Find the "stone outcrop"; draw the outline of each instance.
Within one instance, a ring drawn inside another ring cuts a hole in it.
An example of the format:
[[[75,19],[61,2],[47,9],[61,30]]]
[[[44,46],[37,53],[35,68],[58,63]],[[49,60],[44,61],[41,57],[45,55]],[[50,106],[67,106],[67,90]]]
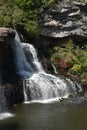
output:
[[[0,27],[0,74],[2,70],[3,72],[2,67],[7,55],[8,55],[9,49],[9,47],[13,41],[15,36],[15,31],[14,30],[10,28]]]
[[[15,36],[15,31],[13,29],[10,29],[10,28],[0,27],[0,64],[3,62],[4,58],[7,55],[7,52],[8,52],[8,48],[10,44],[13,42]],[[1,65],[0,66],[1,66]]]
[[[13,42],[15,35],[15,31],[13,29],[2,27],[0,27],[0,62],[2,62],[1,59],[2,61],[5,55],[6,57],[6,54],[8,50],[9,45]]]
[[[59,1],[57,5],[55,7],[48,10],[43,14],[42,19],[41,25],[42,27],[42,33],[41,31],[42,36],[44,36],[54,38],[62,38],[69,37],[69,36],[74,38],[74,37],[79,39],[80,37],[83,41],[83,39],[87,39],[87,2],[79,1],[70,0],[68,1],[63,0]]]
[[[6,46],[10,44],[11,44],[14,39],[15,35],[15,31],[14,30],[10,28],[0,27],[0,45],[3,44],[1,45]]]

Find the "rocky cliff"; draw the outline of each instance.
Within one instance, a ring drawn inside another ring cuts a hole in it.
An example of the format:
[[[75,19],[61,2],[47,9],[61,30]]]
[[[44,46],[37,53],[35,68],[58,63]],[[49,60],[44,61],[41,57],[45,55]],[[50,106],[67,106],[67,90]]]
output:
[[[9,48],[13,41],[15,36],[15,31],[13,29],[2,27],[0,27],[0,74],[2,71],[3,64],[8,53],[9,52]]]
[[[15,30],[10,28],[0,27],[0,99],[3,100],[2,92],[5,95],[6,99],[6,105],[9,106],[13,106],[11,105],[16,104],[23,101],[24,99],[23,95],[23,91],[22,82],[18,80],[16,75],[15,72],[15,68],[14,63],[13,54],[11,46],[15,37]]]
[[[85,1],[83,2],[82,0],[80,1],[68,0],[70,1],[60,0],[59,0],[58,4],[55,7],[51,8],[44,12],[43,17],[42,15],[42,20],[41,24],[42,28],[42,33],[41,31],[42,36],[44,36],[54,38],[61,38],[70,37],[72,38],[80,41],[80,40],[84,41],[83,40],[87,39],[87,2]]]
[[[52,57],[51,54],[52,53],[56,54],[52,47],[59,46],[65,47],[65,45],[70,38],[77,47],[77,44],[81,46],[87,45],[87,0],[58,0],[58,3],[54,6],[48,9],[44,10],[44,12],[42,16],[41,25],[41,30],[42,40],[40,44],[44,45],[43,46],[42,50],[44,54],[47,59],[47,61]],[[67,67],[68,68],[69,63],[65,61],[67,61],[66,57],[65,56],[62,60],[60,56],[60,62],[59,60],[57,66],[59,72],[59,65],[63,69]],[[86,86],[85,88],[87,88],[87,78],[86,79],[82,79],[82,86]],[[65,71],[64,69],[63,73]],[[49,49],[49,53],[48,51]],[[78,78],[79,80],[79,77]]]

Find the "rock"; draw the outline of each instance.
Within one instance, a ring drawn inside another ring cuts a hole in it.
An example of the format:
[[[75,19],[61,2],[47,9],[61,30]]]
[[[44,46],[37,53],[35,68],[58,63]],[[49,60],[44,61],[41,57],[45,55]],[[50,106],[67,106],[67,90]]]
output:
[[[9,83],[5,84],[4,89],[4,95],[6,99],[6,103],[7,107],[10,107],[16,104],[23,102],[24,100],[23,86],[23,85],[22,81],[20,81],[16,80],[16,82],[15,80],[13,84],[11,83]]]
[[[1,80],[0,85],[0,96],[1,102],[0,100],[1,107],[7,108],[14,105],[15,104],[19,103],[24,101],[23,84],[22,81],[19,80],[15,72],[15,69],[14,58],[12,50],[11,45],[15,37],[15,30],[14,30],[10,28],[0,27],[0,82]]]
[[[14,30],[10,28],[0,27],[0,68],[2,63],[3,65],[4,58],[5,58],[7,54],[9,49],[8,50],[9,44],[10,46],[13,41],[15,36],[15,31]]]
[[[83,78],[85,79],[81,79],[81,85],[84,90],[87,90],[87,78]]]
[[[0,27],[0,45],[6,46],[10,45],[13,41],[15,36],[15,31],[14,30],[10,28]]]
[[[52,38],[59,38],[72,37],[77,40],[82,41],[83,41],[83,39],[87,40],[87,2],[79,1],[77,1],[77,2],[73,0],[71,2],[70,0],[67,2],[64,0],[60,1],[59,1],[57,5],[53,8],[52,9],[48,9],[44,14],[43,17],[43,21],[41,23],[42,29],[41,33],[43,37],[44,36]]]
[[[44,26],[52,26],[50,27],[55,26],[56,27],[61,26],[61,22],[60,24],[59,21],[51,20],[53,21],[47,22],[46,23],[45,21]]]
[[[2,80],[3,76],[5,76],[5,73],[4,73],[8,65],[9,67],[9,71],[8,69],[9,73],[8,74],[10,77],[10,70],[14,70],[10,68],[13,68],[11,67],[10,66],[13,65],[11,64],[13,63],[9,62],[12,57],[12,53],[10,53],[11,51],[11,46],[10,46],[12,43],[14,39],[15,35],[15,30],[14,30],[10,28],[0,27],[0,75]],[[10,55],[10,58],[8,58],[8,55]],[[9,60],[8,61],[8,62],[5,61]]]
[[[74,17],[80,15],[80,10],[77,10],[77,12],[70,13],[68,16]]]

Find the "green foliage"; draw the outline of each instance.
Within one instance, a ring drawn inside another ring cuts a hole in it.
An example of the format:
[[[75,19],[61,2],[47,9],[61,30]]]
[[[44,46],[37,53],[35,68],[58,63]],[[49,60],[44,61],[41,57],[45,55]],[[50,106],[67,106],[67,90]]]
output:
[[[18,29],[19,30],[21,29],[26,31],[32,36],[36,36],[37,38],[40,33],[39,20],[39,15],[38,15],[41,11],[41,14],[43,10],[48,7],[52,5],[58,0],[5,0],[7,1],[3,0],[0,0],[0,26],[10,27],[14,27]]]
[[[58,1],[59,0],[42,0],[41,5],[42,5],[42,9],[43,8],[53,7]]]
[[[58,46],[54,47],[53,50],[53,54],[51,58],[51,61],[58,60],[60,57],[65,59],[67,61],[71,61],[72,53],[72,52],[74,48],[74,46],[71,40],[67,41],[69,42],[66,42],[64,47]]]
[[[71,63],[71,67],[67,70],[67,73],[77,75],[83,76],[87,76],[87,45],[86,45],[83,47],[81,47],[74,45],[72,41],[70,39],[65,45],[64,47],[58,46],[54,47],[53,49],[53,53],[51,57],[51,61],[56,65],[57,65],[58,59],[61,58],[62,58],[66,61],[67,61]]]
[[[69,72],[75,75],[77,75],[81,73],[81,65],[77,64],[73,64],[73,67],[69,69],[71,70]]]
[[[34,35],[37,39],[40,33],[40,28],[37,22],[33,20],[31,20],[25,24],[25,30],[28,30],[26,31],[31,33],[30,34],[32,37]]]

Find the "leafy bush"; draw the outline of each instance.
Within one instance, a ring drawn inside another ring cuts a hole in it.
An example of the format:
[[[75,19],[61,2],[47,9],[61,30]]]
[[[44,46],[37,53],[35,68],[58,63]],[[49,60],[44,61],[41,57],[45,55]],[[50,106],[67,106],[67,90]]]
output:
[[[82,47],[80,47],[74,44],[73,43],[70,39],[67,43],[66,42],[64,47],[58,46],[54,47],[53,50],[53,54],[51,56],[51,60],[57,67],[58,65],[58,60],[61,58],[65,59],[63,60],[69,62],[71,63],[71,64],[70,68],[67,69],[67,73],[70,74],[78,75],[83,76],[87,76],[87,45],[85,45]]]
[[[38,37],[39,33],[40,35],[39,19],[39,15],[38,15],[41,11],[41,14],[43,10],[48,7],[52,5],[54,4],[52,3],[56,3],[54,2],[58,0],[5,0],[7,1],[3,0],[0,0],[0,26],[10,27],[14,27],[18,29],[19,30],[23,31],[23,30],[27,32],[31,35],[31,38],[34,34],[34,36]]]

